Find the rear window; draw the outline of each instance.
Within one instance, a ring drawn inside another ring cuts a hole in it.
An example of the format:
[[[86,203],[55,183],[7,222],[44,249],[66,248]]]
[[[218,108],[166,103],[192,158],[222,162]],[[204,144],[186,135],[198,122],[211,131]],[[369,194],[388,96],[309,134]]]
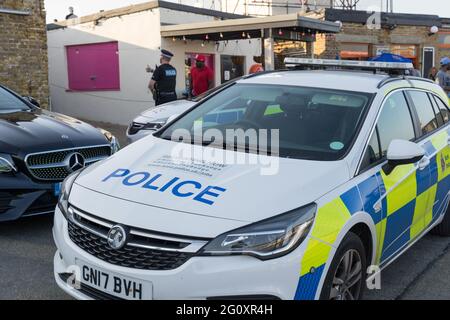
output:
[[[246,141],[241,145],[235,140],[225,139],[225,144],[214,144],[214,140],[204,141],[205,132],[212,129],[226,137],[228,130],[266,130],[269,134],[269,142],[264,148],[270,147],[272,142],[270,138],[273,130],[278,130],[279,157],[329,161],[340,159],[349,150],[371,100],[371,94],[323,89],[286,86],[247,84],[235,84],[205,101],[159,134],[163,139],[181,141],[176,136],[177,130],[184,130],[190,133],[191,140],[183,142],[208,145],[228,149],[231,142],[236,149],[255,152],[261,149],[260,140],[256,144]]]
[[[411,97],[418,115],[423,136],[432,132],[438,128],[438,125],[431,101],[429,98],[427,93],[419,91],[407,91]]]
[[[434,101],[435,101],[437,105],[444,122],[445,123],[449,122],[450,118],[450,113],[449,109],[441,99],[433,95]]]

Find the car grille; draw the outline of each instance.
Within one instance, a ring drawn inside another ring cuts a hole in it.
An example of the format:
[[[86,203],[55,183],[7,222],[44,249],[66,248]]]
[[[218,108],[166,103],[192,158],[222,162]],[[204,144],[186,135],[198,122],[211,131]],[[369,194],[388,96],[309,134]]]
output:
[[[76,290],[92,299],[99,300],[124,300],[122,299],[117,297],[103,292],[99,290],[85,284],[81,283],[80,282],[80,287],[77,289],[73,288]],[[71,279],[74,275],[70,273],[60,273],[59,276],[61,280],[67,283],[71,283]]]
[[[36,179],[46,181],[62,181],[72,172],[68,167],[67,158],[74,153],[80,153],[84,158],[86,166],[111,156],[111,148],[108,144],[103,146],[100,146],[70,149],[32,154],[27,155],[25,159],[25,163],[32,176]]]
[[[0,192],[0,215],[4,214],[11,210],[21,209],[24,210],[22,214],[23,217],[44,214],[49,213],[53,213],[57,203],[57,198],[51,191],[44,192],[30,205],[26,208],[22,208],[20,204],[20,200],[18,203],[17,201],[25,198],[36,192],[35,190],[20,190],[16,191]]]
[[[109,231],[115,224],[109,221],[97,218],[71,206],[70,218],[68,221],[68,231],[71,241],[86,252],[99,259],[115,265],[130,268],[148,270],[170,270],[178,268],[191,258],[208,242],[204,240],[191,240],[151,233],[144,231],[130,228],[125,226],[129,231],[127,244],[122,248],[117,250],[110,247],[107,240],[107,235]]]
[[[9,192],[0,192],[0,214],[4,213],[13,208],[14,208],[11,204],[11,202],[16,196],[13,194]]]

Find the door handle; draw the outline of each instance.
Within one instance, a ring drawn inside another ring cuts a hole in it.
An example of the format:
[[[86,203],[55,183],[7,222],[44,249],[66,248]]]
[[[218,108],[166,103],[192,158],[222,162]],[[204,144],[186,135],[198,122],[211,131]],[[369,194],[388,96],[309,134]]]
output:
[[[418,169],[421,170],[423,170],[427,168],[430,164],[430,159],[426,156],[425,156],[419,161],[418,165]]]

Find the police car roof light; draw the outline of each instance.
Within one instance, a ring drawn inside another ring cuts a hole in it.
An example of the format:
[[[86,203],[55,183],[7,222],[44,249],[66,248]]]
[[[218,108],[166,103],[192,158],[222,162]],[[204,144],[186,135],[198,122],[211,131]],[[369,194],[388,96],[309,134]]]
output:
[[[415,68],[412,63],[383,62],[369,61],[336,60],[328,59],[289,58],[285,58],[285,64],[287,68],[322,69],[341,70],[339,69],[359,70],[376,72],[377,71],[384,71],[390,73],[397,73],[408,75],[410,70]]]

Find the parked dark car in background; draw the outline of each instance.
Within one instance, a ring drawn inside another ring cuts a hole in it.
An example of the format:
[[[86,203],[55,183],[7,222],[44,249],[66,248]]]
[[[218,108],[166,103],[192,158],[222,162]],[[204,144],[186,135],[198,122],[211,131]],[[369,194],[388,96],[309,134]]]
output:
[[[30,97],[21,97],[7,88],[0,85],[0,221],[16,220],[22,217],[53,213],[56,205],[61,183],[70,173],[108,157],[117,151],[119,146],[115,137],[107,131],[97,128],[73,118],[41,109],[36,101]]]

